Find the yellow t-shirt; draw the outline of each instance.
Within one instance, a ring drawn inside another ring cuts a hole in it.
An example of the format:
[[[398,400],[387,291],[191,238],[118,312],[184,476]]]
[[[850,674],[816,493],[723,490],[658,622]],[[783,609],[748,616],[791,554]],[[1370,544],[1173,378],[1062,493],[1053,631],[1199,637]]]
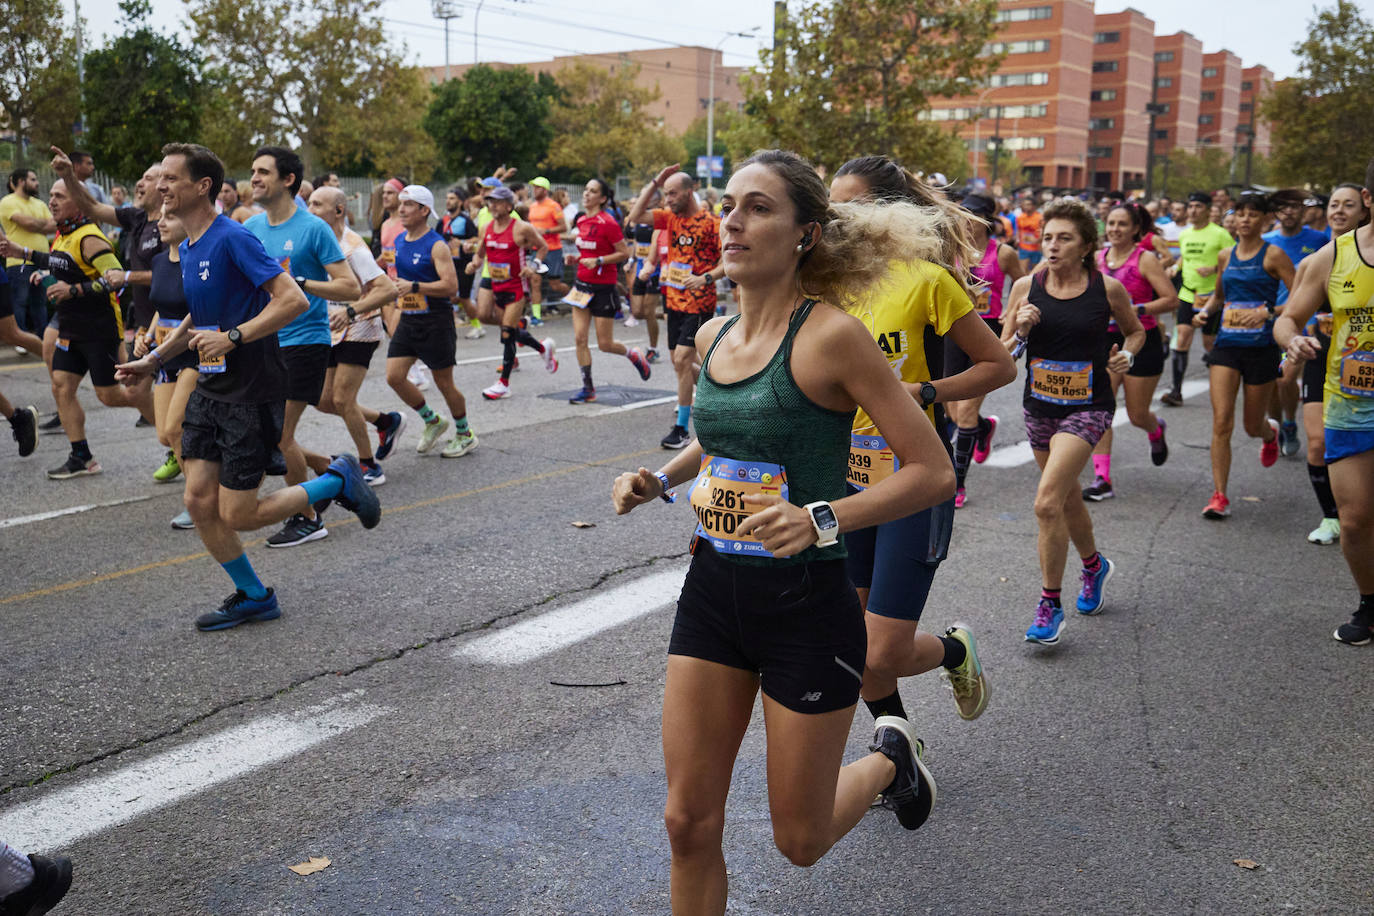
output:
[[[851,310],[869,329],[898,378],[905,383],[932,381],[926,353],[928,331],[944,336],[958,319],[974,311],[974,304],[959,283],[947,270],[923,259],[909,262],[893,262],[888,278],[875,288],[868,302]],[[853,432],[871,432],[874,427],[873,420],[860,408],[853,423]],[[933,424],[935,419],[933,406],[926,411]],[[936,341],[931,345],[943,347],[943,342]]]
[[[45,222],[52,217],[48,206],[36,197],[24,198],[16,193],[11,193],[0,199],[0,226],[6,235],[17,244],[35,251],[49,252],[49,243],[47,237],[41,233],[23,229],[13,222],[13,217],[17,212]],[[6,266],[16,266],[24,262],[20,258],[6,258]]]
[[[1327,287],[1327,298],[1333,314],[1333,322],[1324,390],[1324,425],[1333,429],[1362,431],[1374,429],[1374,269],[1364,261],[1359,251],[1355,231],[1338,237]]]

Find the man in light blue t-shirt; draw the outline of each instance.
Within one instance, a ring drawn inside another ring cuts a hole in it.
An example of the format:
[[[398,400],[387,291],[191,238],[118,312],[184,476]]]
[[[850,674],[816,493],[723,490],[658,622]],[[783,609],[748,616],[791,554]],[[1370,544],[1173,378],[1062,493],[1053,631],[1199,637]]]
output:
[[[305,483],[309,469],[305,452],[295,440],[295,431],[306,405],[319,405],[331,351],[327,300],[345,302],[359,299],[360,287],[348,267],[334,233],[324,221],[296,206],[295,197],[303,177],[303,162],[288,148],[267,146],[259,149],[254,159],[251,179],[252,199],[266,211],[247,220],[243,225],[261,241],[269,257],[278,262],[306,294],[310,308],[277,333],[286,370],[284,419],[280,450],[285,460],[285,478],[288,486]],[[268,547],[290,547],[326,537],[328,533],[316,511],[308,506],[304,512],[288,519],[281,531],[267,539]],[[328,463],[312,469],[322,475]]]

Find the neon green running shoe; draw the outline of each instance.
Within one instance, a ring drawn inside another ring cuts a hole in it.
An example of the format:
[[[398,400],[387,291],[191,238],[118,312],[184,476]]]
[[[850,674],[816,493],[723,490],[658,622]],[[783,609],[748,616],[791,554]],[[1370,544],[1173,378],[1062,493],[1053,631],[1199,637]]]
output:
[[[952,690],[958,713],[964,720],[972,720],[981,715],[987,705],[988,690],[972,633],[965,624],[956,623],[945,632],[946,637],[959,641],[965,646],[966,654],[964,661],[954,669],[945,669],[942,676]]]
[[[153,473],[154,480],[160,483],[171,482],[181,475],[182,470],[176,457],[173,451],[168,450],[164,463],[157,469]]]
[[[450,425],[448,420],[440,418],[425,424],[419,441],[416,448],[417,453],[423,454],[432,450],[439,441],[441,437],[448,429]]]

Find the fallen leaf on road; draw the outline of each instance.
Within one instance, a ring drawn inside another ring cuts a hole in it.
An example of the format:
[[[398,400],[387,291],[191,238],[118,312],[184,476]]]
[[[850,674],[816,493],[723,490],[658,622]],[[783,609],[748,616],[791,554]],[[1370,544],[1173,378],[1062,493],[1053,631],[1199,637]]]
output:
[[[1007,582],[1008,581],[1008,577],[999,577],[999,581],[1003,583]]]
[[[1249,870],[1253,870],[1259,868],[1259,863],[1253,860],[1247,859],[1237,859],[1232,862],[1238,866]]]
[[[297,865],[288,866],[288,869],[299,875],[306,876],[321,871],[327,868],[332,864],[330,858],[311,856],[308,861]]]
[[[583,521],[575,521],[571,523],[573,527],[585,529],[586,528],[593,528],[597,526],[595,524]]]
[[[1262,501],[1260,497],[1250,496],[1243,496],[1242,499],[1244,501],[1257,503]]]

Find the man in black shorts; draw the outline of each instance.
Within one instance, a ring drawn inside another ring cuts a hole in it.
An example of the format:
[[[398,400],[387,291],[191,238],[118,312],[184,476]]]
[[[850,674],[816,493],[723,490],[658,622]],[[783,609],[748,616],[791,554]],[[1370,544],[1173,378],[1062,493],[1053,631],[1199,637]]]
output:
[[[348,267],[335,234],[325,222],[295,204],[303,174],[303,164],[297,154],[283,147],[262,147],[254,158],[251,182],[253,199],[266,210],[242,224],[260,240],[268,255],[285,269],[306,295],[310,308],[279,331],[278,338],[286,374],[286,407],[280,449],[286,466],[285,480],[288,485],[304,483],[310,470],[323,474],[327,463],[320,456],[313,468],[308,465],[305,452],[296,440],[295,431],[306,406],[319,405],[329,364],[331,345],[327,300],[350,301],[360,298],[360,286]],[[314,509],[308,506],[298,517],[289,518],[281,530],[267,539],[268,547],[287,548],[324,538],[329,534]]]
[[[85,436],[85,414],[77,396],[79,383],[89,373],[98,399],[107,406],[136,408],[150,424],[154,421],[150,386],[127,389],[116,384],[115,371],[123,341],[123,326],[116,299],[102,277],[105,271],[122,269],[107,238],[75,205],[64,181],[59,179],[51,187],[49,205],[60,234],[50,253],[38,252],[22,247],[7,239],[0,243],[0,255],[21,258],[50,273],[44,291],[49,304],[56,312],[57,338],[51,366],[52,389],[63,428],[72,447],[66,462],[46,473],[51,480],[98,474],[103,470],[93,456]]]
[[[258,492],[268,468],[276,461],[284,414],[284,370],[276,333],[309,307],[305,295],[250,231],[228,217],[216,214],[214,203],[223,180],[223,165],[210,150],[194,144],[167,144],[158,183],[168,213],[180,219],[189,236],[179,246],[182,276],[189,312],[182,329],[194,329],[190,335],[175,333],[143,358],[119,367],[120,380],[130,384],[189,347],[197,351],[201,377],[186,406],[182,447],[187,506],[203,544],[231,578],[236,590],[215,610],[199,616],[195,626],[205,632],[280,617],[277,595],[260,581],[247,558],[238,533],[270,525],[301,512],[316,502],[331,498],[357,514],[364,528],[374,528],[380,520],[380,505],[353,455],[341,455],[328,466],[326,473],[299,486],[287,486],[261,499]]]

